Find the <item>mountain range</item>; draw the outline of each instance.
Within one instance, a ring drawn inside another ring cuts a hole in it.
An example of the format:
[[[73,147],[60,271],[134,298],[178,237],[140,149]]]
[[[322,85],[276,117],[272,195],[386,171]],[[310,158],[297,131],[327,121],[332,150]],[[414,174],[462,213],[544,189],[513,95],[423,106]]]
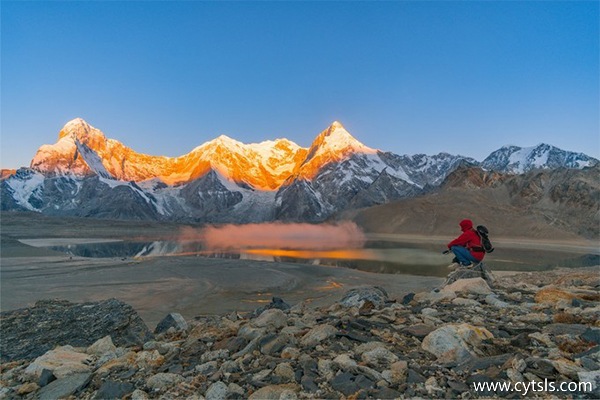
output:
[[[458,232],[458,222],[467,216],[478,224],[483,224],[491,228],[493,237],[516,238],[562,240],[593,239],[597,243],[600,233],[600,164],[580,169],[559,168],[553,169],[535,169],[522,174],[508,174],[485,170],[476,166],[461,166],[451,172],[443,182],[425,195],[403,199],[386,204],[362,209],[344,211],[339,217],[354,221],[366,232],[411,234],[419,236],[440,235],[453,238]]]
[[[508,175],[517,175],[541,169],[581,169],[597,165],[599,161],[584,154],[566,151],[547,144],[526,148],[506,146],[493,152],[481,162],[464,156],[441,153],[434,155],[400,155],[370,148],[356,140],[339,122],[335,122],[317,136],[309,148],[304,148],[286,139],[245,144],[223,135],[197,147],[181,157],[152,156],[138,153],[116,140],[109,138],[82,119],[78,118],[67,123],[59,133],[57,143],[40,147],[28,168],[2,172],[1,189],[1,210],[28,210],[54,215],[126,219],[146,219],[194,222],[256,222],[277,220],[314,222],[323,221],[343,211],[383,204],[428,193],[445,181],[458,168],[469,166]]]

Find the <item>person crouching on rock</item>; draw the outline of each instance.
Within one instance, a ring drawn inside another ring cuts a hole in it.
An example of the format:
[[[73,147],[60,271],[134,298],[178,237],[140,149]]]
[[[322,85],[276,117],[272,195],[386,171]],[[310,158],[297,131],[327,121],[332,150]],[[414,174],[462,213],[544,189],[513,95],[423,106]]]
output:
[[[486,254],[482,246],[480,237],[473,227],[472,221],[468,219],[463,219],[459,224],[463,233],[446,245],[450,251],[452,251],[455,256],[453,263],[447,268],[454,269],[460,266],[474,266],[480,263]]]

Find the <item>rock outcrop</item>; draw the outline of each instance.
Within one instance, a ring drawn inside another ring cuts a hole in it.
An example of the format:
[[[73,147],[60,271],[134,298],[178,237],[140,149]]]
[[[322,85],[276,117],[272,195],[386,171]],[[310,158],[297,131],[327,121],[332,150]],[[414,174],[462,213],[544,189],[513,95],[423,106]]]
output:
[[[3,344],[4,363],[0,372],[0,398],[50,398],[54,397],[101,398],[295,399],[304,398],[516,398],[524,394],[515,390],[517,381],[528,385],[530,395],[537,398],[597,398],[600,394],[600,340],[597,268],[498,277],[492,288],[481,277],[456,280],[435,292],[405,296],[397,301],[390,299],[382,288],[362,288],[349,292],[337,303],[324,309],[313,309],[303,303],[290,306],[280,299],[256,313],[200,316],[184,324],[175,313],[168,317],[154,339],[145,330],[117,329],[89,344],[89,335],[64,337],[60,347],[50,348],[44,336],[27,329],[18,334],[12,330],[12,341]],[[94,323],[87,315],[99,320],[100,303],[81,305],[53,302],[39,302],[34,308],[2,314],[3,331],[8,317],[27,326],[41,320],[39,314],[47,311],[68,328],[70,317],[85,320],[90,328]],[[476,389],[476,385],[495,382],[513,385],[512,390],[483,388]],[[570,296],[546,296],[549,286]],[[550,390],[549,382],[557,388],[564,382],[568,390]],[[27,349],[13,350],[10,346],[31,343]],[[34,361],[30,355],[42,352]],[[127,308],[119,304],[119,313]]]
[[[69,345],[77,347],[86,347],[106,336],[111,336],[113,341],[117,346],[126,347],[143,344],[152,338],[152,334],[134,309],[130,306],[116,299],[111,299],[100,302],[76,304],[67,301],[55,300],[38,301],[33,307],[0,313],[0,323],[2,330],[0,337],[0,359],[4,362],[23,359],[33,359],[42,355],[58,346]]]

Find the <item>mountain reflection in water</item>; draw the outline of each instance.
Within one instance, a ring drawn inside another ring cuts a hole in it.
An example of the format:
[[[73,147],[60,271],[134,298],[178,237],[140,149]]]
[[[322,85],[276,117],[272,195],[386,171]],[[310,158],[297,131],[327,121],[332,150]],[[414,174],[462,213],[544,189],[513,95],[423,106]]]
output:
[[[445,268],[451,261],[451,256],[441,254],[441,250],[436,245],[377,241],[367,242],[364,248],[358,248],[327,250],[304,250],[273,248],[227,249],[218,251],[206,249],[201,242],[184,241],[124,242],[97,243],[62,246],[52,246],[51,249],[75,256],[96,258],[101,257],[132,258],[166,256],[196,256],[203,257],[314,264],[328,266],[343,267],[378,273],[407,274],[433,276],[446,276],[449,271]],[[600,265],[600,254],[581,254],[557,251],[522,249],[498,249],[487,257],[485,262],[493,270],[537,271],[560,267],[576,267]]]

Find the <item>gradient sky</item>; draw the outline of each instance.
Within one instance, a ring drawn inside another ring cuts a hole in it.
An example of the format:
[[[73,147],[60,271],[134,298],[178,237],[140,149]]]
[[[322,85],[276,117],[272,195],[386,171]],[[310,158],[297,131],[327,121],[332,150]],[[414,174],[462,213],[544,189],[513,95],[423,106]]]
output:
[[[368,146],[402,154],[450,152],[481,160],[506,143],[526,147],[543,142],[600,158],[599,1],[572,1],[316,2],[151,2],[1,1],[1,168],[27,167],[40,144],[54,143],[63,124],[80,116],[107,135],[144,154],[178,156],[223,133],[245,143],[285,137],[307,147],[315,136],[335,120],[341,121],[354,136]]]

